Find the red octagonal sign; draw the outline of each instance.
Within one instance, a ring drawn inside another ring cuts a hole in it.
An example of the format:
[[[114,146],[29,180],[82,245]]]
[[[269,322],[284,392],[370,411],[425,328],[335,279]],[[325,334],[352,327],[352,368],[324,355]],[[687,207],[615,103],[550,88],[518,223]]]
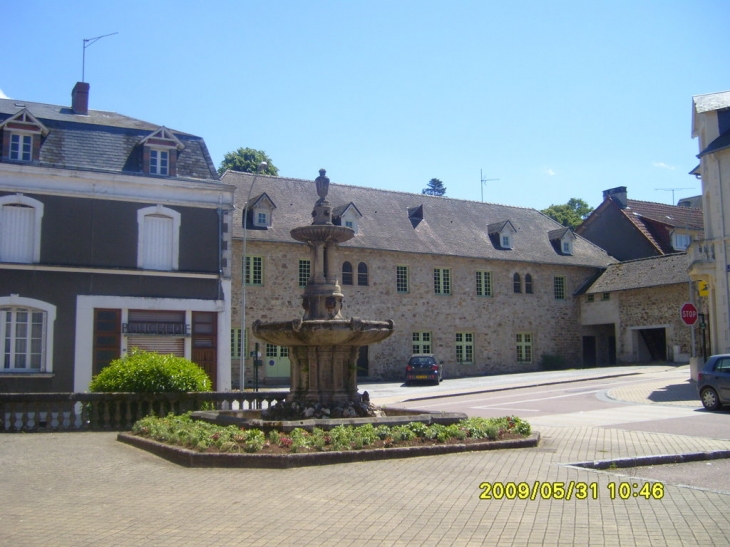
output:
[[[695,324],[698,318],[698,311],[694,304],[688,302],[683,304],[680,310],[680,315],[682,320],[686,325],[691,326]]]

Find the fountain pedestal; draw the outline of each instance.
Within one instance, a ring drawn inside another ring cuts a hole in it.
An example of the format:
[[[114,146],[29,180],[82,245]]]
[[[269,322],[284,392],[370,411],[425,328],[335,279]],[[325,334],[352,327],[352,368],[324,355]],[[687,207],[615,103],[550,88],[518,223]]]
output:
[[[356,319],[344,320],[341,313],[343,296],[338,281],[337,245],[354,237],[354,232],[351,228],[333,225],[331,215],[332,207],[326,199],[329,181],[323,168],[315,182],[319,198],[312,213],[313,223],[308,226],[297,227],[290,232],[293,239],[306,243],[310,246],[312,270],[310,278],[302,296],[303,317],[292,321],[267,323],[255,321],[251,329],[256,337],[271,344],[289,347],[289,357],[291,361],[291,386],[287,401],[304,400],[327,405],[361,400],[357,388],[357,361],[360,347],[382,341],[394,332],[393,321],[371,321]]]

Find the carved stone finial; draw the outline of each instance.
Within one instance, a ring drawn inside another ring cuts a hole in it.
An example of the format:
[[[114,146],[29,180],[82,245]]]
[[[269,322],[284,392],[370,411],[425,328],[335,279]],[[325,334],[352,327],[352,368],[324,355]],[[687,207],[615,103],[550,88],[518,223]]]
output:
[[[325,201],[328,191],[330,181],[328,177],[326,177],[326,169],[319,169],[320,176],[315,180],[317,192],[320,198],[320,202]]]

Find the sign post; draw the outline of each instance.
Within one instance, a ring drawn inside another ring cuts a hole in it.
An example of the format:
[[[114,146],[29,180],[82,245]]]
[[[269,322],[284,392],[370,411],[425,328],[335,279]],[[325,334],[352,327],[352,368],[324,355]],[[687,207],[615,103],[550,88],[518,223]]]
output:
[[[698,311],[695,305],[689,302],[686,302],[681,306],[680,311],[680,316],[682,320],[686,325],[691,326],[697,322],[698,318]]]

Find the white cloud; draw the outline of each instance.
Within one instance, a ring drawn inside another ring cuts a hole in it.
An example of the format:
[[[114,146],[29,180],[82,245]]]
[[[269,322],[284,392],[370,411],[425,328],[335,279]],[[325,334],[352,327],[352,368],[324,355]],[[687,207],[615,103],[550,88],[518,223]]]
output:
[[[555,176],[556,174],[556,172],[550,168],[547,168],[545,171],[546,174],[550,176]]]
[[[668,165],[662,162],[654,162],[651,164],[655,167],[664,169],[673,170],[676,168],[673,166]]]

